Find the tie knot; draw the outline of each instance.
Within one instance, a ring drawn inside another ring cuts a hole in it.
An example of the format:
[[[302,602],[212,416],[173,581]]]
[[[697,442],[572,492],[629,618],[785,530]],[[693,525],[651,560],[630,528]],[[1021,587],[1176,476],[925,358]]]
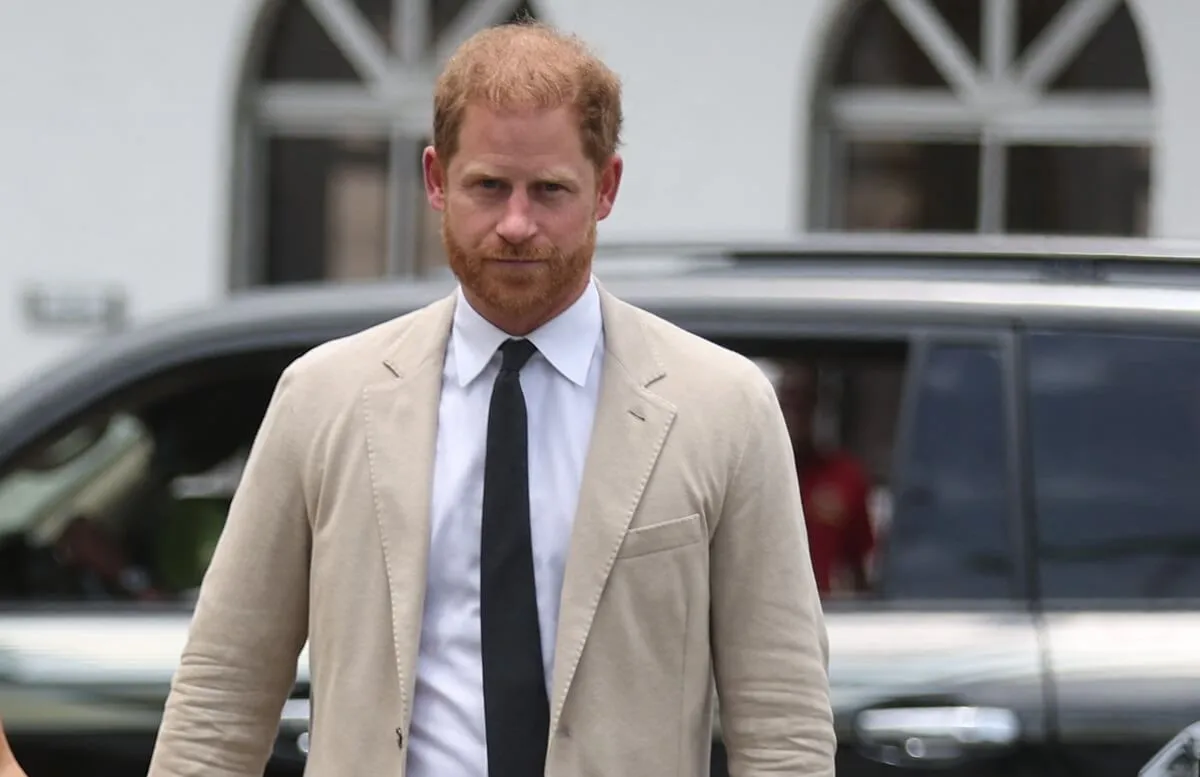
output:
[[[537,350],[535,345],[527,339],[509,339],[500,346],[502,356],[501,373],[519,372]]]

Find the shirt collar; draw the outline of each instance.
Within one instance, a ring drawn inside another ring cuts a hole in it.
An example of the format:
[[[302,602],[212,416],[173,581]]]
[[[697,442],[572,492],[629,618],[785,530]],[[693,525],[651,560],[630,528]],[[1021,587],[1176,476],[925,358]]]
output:
[[[581,387],[585,384],[595,348],[602,332],[602,318],[598,291],[593,277],[580,297],[567,309],[528,335],[542,356],[564,377]],[[458,385],[465,387],[482,373],[499,348],[510,336],[482,317],[469,303],[459,286],[451,333]]]

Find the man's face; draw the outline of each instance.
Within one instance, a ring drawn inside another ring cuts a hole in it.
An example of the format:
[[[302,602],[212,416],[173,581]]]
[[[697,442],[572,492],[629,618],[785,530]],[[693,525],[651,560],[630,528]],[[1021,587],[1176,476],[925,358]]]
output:
[[[577,121],[570,108],[503,112],[473,103],[465,112],[457,151],[445,166],[432,148],[426,150],[424,160],[427,194],[431,207],[442,212],[442,235],[449,263],[471,301],[483,314],[520,329],[532,329],[559,313],[576,299],[589,280],[598,222],[610,213],[621,175],[621,159],[615,156],[600,172],[584,154]]]

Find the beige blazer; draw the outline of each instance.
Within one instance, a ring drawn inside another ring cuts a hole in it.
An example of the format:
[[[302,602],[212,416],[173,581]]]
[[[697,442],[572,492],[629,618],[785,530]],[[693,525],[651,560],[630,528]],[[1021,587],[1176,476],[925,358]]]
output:
[[[733,775],[833,775],[835,744],[828,687],[826,630],[810,564],[792,451],[772,385],[753,363],[618,300],[601,289],[606,348],[595,426],[566,567],[551,697],[550,777],[698,777],[708,773],[715,686],[721,698],[720,721]],[[307,639],[312,687],[311,777],[403,776],[425,585],[436,411],[454,299],[449,297],[413,313],[314,349],[285,370],[270,404],[199,597],[190,634],[170,693],[150,769],[150,777],[248,777],[262,774]]]

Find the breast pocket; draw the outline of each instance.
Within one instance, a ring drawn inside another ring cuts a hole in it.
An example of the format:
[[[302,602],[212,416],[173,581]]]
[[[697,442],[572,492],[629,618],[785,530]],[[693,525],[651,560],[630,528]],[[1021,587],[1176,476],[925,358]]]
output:
[[[626,534],[617,559],[628,559],[667,551],[701,542],[707,536],[700,513],[696,513],[685,517],[631,529]]]

